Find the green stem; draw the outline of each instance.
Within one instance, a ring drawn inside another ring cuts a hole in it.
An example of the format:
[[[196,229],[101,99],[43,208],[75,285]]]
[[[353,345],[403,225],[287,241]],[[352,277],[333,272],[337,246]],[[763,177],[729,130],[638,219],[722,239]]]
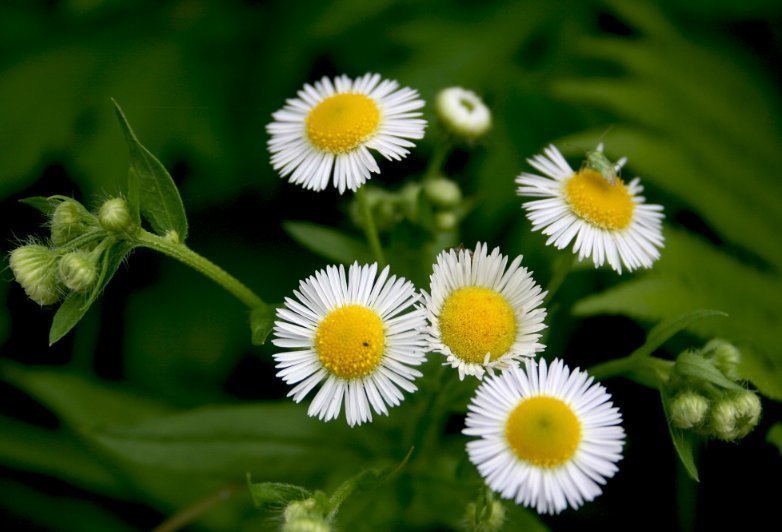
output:
[[[374,220],[369,202],[365,192],[365,187],[360,187],[356,193],[356,197],[363,222],[363,226],[364,232],[373,254],[380,267],[386,266],[385,257]]]
[[[223,502],[228,500],[238,492],[243,489],[243,486],[230,484],[220,488],[219,490],[183,509],[156,527],[152,532],[174,532],[190,524],[199,518],[205,513]]]
[[[629,356],[600,363],[588,369],[589,374],[599,381],[604,379],[616,376],[624,376],[640,384],[657,390],[668,381],[674,362],[650,356]]]
[[[163,237],[141,230],[133,239],[137,244],[162,253],[171,257],[187,265],[213,280],[228,291],[248,307],[252,309],[264,305],[264,301],[245,285],[217,265],[188,248],[184,243],[169,240]]]
[[[547,287],[547,293],[543,303],[544,305],[548,304],[561,287],[565,280],[572,270],[577,260],[577,256],[563,256],[557,263],[554,269],[549,283]]]
[[[440,173],[450,151],[451,147],[451,143],[447,141],[441,141],[436,144],[435,148],[426,171],[422,180],[425,182],[434,178]]]

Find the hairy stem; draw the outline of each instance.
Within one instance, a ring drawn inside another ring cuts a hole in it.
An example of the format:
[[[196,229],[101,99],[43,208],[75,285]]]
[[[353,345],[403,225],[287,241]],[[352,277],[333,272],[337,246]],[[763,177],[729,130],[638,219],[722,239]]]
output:
[[[252,309],[264,305],[264,301],[245,285],[217,265],[193,251],[183,243],[171,240],[142,230],[133,238],[138,245],[160,252],[185,264],[205,275],[223,287],[248,307]]]

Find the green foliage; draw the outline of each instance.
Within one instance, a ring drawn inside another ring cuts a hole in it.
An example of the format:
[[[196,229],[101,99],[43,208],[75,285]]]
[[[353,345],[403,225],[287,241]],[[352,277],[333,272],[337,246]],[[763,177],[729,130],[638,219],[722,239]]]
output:
[[[776,446],[782,455],[782,423],[777,422],[770,428],[767,437],[767,441],[772,444]]]
[[[297,221],[288,221],[283,223],[284,230],[297,242],[314,253],[333,261],[344,264],[350,264],[356,261],[363,263],[371,262],[373,259],[370,251],[364,242],[335,229],[307,222]]]
[[[691,431],[686,431],[678,428],[672,424],[670,413],[670,404],[671,398],[666,390],[661,390],[662,403],[670,435],[673,442],[676,453],[690,478],[698,482],[700,481],[695,460],[695,454],[698,442],[697,436]]]
[[[188,224],[183,203],[178,190],[167,170],[153,154],[139,142],[119,105],[114,101],[114,107],[128,145],[130,158],[130,167],[128,181],[128,204],[134,217],[138,221],[139,211],[158,234],[163,236],[172,231],[177,235],[177,240],[183,241],[187,238]]]
[[[251,475],[247,474],[247,479],[248,485],[253,503],[256,508],[275,507],[283,507],[292,501],[307,499],[313,495],[310,491],[302,487],[290,484],[275,482],[269,482],[253,483],[251,480]]]

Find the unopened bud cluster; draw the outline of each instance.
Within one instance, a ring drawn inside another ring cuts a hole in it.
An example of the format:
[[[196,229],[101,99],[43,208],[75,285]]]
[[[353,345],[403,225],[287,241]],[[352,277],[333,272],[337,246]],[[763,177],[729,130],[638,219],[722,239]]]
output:
[[[395,192],[367,186],[365,192],[375,223],[379,231],[387,231],[405,220],[414,224],[424,226],[434,232],[449,232],[455,230],[461,218],[463,195],[458,184],[444,177],[435,177],[422,183],[412,182]],[[355,202],[350,213],[357,225],[363,225],[363,217]]]
[[[732,343],[719,339],[714,339],[705,345],[697,354],[707,366],[715,369],[736,386],[721,386],[707,378],[699,378],[690,372],[685,376],[677,376],[672,380],[677,391],[670,402],[670,421],[676,427],[685,430],[694,430],[701,435],[728,441],[733,441],[743,438],[751,432],[759,422],[762,409],[760,399],[755,392],[742,388],[743,384],[738,369],[742,354]]]
[[[312,498],[303,500],[290,502],[285,509],[283,515],[284,521],[281,530],[284,532],[330,532],[332,528],[327,521],[320,504],[315,499]]]
[[[102,255],[108,247],[105,243],[117,233],[129,232],[134,227],[127,204],[123,198],[108,199],[98,210],[96,214],[90,212],[80,203],[74,200],[55,197],[48,200],[54,205],[50,212],[49,221],[50,236],[47,242],[26,244],[14,249],[9,256],[9,265],[16,280],[32,300],[41,305],[51,305],[57,303],[69,292],[88,292],[94,288],[99,276],[99,266]]]

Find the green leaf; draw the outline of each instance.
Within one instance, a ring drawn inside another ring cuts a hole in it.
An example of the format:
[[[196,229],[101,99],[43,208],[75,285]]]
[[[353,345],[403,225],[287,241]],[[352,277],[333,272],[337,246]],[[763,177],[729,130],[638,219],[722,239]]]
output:
[[[644,344],[630,355],[639,357],[651,355],[657,349],[661,346],[669,339],[692,324],[700,320],[711,317],[718,316],[724,317],[728,315],[722,311],[714,310],[698,310],[665,320],[654,327],[649,333]]]
[[[103,253],[101,257],[101,270],[97,281],[90,294],[86,305],[88,306],[93,303],[109,283],[128,254],[133,249],[134,245],[124,241],[115,244]]]
[[[181,242],[186,239],[188,231],[188,223],[182,199],[171,176],[159,160],[145,147],[140,143],[117,102],[112,100],[129,149],[130,165],[128,188],[128,202],[132,212],[137,212],[137,207],[158,234],[164,235],[170,231],[176,231]]]
[[[662,402],[670,435],[677,454],[680,460],[690,477],[698,483],[699,479],[694,455],[697,438],[692,431],[684,431],[672,425],[670,418],[670,399],[665,391],[661,390],[661,394]]]
[[[329,505],[330,509],[327,519],[330,521],[334,519],[344,501],[351,495],[357,492],[366,491],[373,489],[388,480],[402,469],[408,462],[412,454],[414,449],[411,447],[407,454],[402,461],[397,465],[379,469],[366,470],[343,482],[332,495],[329,500]]]
[[[248,472],[247,477],[248,485],[253,503],[256,508],[275,507],[282,507],[293,501],[306,499],[311,497],[312,493],[308,490],[302,487],[295,485],[276,482],[270,482],[252,483],[250,474]]]
[[[372,255],[367,245],[362,241],[331,228],[308,222],[300,221],[287,221],[283,223],[283,228],[289,236],[301,245],[311,251],[330,260],[349,265],[355,261],[362,263],[372,262]]]
[[[55,313],[49,334],[49,345],[51,346],[67,334],[83,317],[89,309],[90,305],[90,299],[89,295],[75,292],[71,292],[66,298]]]
[[[325,424],[306,415],[306,408],[287,402],[278,404],[269,403],[234,406],[205,407],[177,415],[152,418],[133,425],[111,425],[95,430],[90,436],[97,444],[124,460],[180,473],[207,475],[228,479],[244,476],[248,470],[269,480],[284,478],[288,481],[303,481],[315,475],[330,474],[343,474],[346,469],[370,454],[360,435],[346,427]]]
[[[53,369],[31,368],[8,362],[0,364],[0,373],[5,379],[21,389],[55,413],[71,427],[82,432],[106,425],[138,422],[150,416],[157,416],[173,411],[170,407],[142,396],[130,390],[125,390],[115,383],[109,384],[75,374]]]
[[[743,388],[729,379],[718,369],[710,362],[695,352],[689,351],[685,351],[679,355],[674,366],[674,373],[681,376],[698,380],[703,380],[728,390],[738,391],[742,391]]]
[[[782,422],[777,422],[770,428],[766,438],[768,442],[776,446],[782,455]]]
[[[48,475],[87,489],[94,489],[106,493],[116,494],[122,491],[122,485],[109,468],[95,458],[94,453],[63,430],[48,430],[0,416],[0,463],[5,467]]]
[[[40,196],[34,196],[20,199],[19,202],[34,208],[46,215],[49,216],[53,213],[59,203],[69,198],[62,196],[56,195],[48,197]]]
[[[274,322],[276,314],[274,306],[268,304],[252,309],[250,316],[251,340],[254,345],[261,345],[265,343],[267,338],[274,326]]]

